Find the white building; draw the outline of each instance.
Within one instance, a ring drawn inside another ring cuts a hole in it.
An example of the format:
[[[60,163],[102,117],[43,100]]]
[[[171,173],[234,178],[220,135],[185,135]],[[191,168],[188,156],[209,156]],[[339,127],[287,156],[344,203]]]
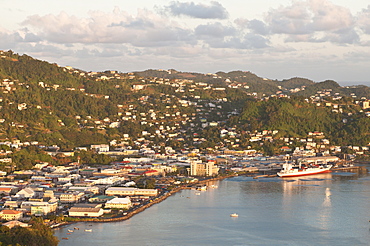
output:
[[[128,209],[133,206],[132,205],[131,201],[129,197],[124,197],[126,198],[115,198],[111,200],[106,202],[105,204],[105,208],[119,208]]]

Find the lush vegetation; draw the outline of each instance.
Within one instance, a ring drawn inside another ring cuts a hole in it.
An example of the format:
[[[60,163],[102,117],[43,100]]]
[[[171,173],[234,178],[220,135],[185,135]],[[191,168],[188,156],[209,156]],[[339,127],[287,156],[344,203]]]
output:
[[[370,141],[370,118],[361,113],[355,113],[361,110],[359,106],[354,104],[346,103],[338,107],[343,108],[343,113],[335,112],[331,107],[315,106],[317,104],[309,103],[303,98],[298,97],[294,98],[281,98],[271,99],[267,101],[248,101],[241,114],[238,120],[240,126],[249,131],[274,130],[279,130],[278,136],[285,137],[303,137],[307,136],[308,132],[313,132],[317,131],[325,133],[326,138],[330,139],[334,145],[344,146],[349,145],[355,145],[366,146]]]
[[[127,140],[127,144],[136,147],[136,139],[142,137],[142,131],[153,136],[147,144],[150,147],[159,146],[158,151],[164,152],[164,146],[171,146],[176,149],[189,148],[213,148],[217,146],[231,147],[219,133],[221,129],[236,127],[239,134],[238,148],[245,148],[251,145],[256,148],[262,148],[259,144],[250,143],[247,133],[264,130],[279,130],[277,137],[305,137],[309,131],[322,131],[332,144],[343,145],[366,145],[370,142],[369,135],[369,120],[354,101],[370,95],[370,87],[362,86],[345,88],[332,81],[318,83],[302,78],[294,78],[281,81],[264,79],[250,72],[238,71],[211,74],[187,73],[174,70],[167,71],[151,70],[126,74],[107,71],[88,77],[84,71],[62,68],[57,65],[34,59],[26,55],[19,55],[8,50],[0,59],[0,80],[15,83],[7,87],[6,82],[0,91],[0,117],[4,122],[0,124],[0,141],[11,141],[18,138],[21,142],[36,141],[45,146],[57,145],[63,150],[71,150],[78,146],[106,143],[114,139],[123,139],[124,135],[130,134],[131,139]],[[41,150],[27,148],[11,156],[19,168],[28,168],[37,161],[47,161],[55,164],[69,160],[75,161],[76,157],[52,159]],[[156,135],[159,124],[171,128],[181,125],[177,129],[178,137],[185,140],[179,141],[172,138],[165,139]],[[316,97],[317,91],[326,91],[346,96],[339,100],[327,96],[320,106],[312,102],[310,97]],[[94,163],[109,162],[108,158],[90,153],[81,153],[80,159]],[[141,124],[140,113],[156,112],[156,120],[146,124]],[[261,100],[278,91],[291,95],[290,99],[286,98]],[[138,117],[134,120],[121,120],[130,108]],[[105,118],[110,122],[120,122],[116,127],[98,126]],[[202,120],[220,122],[217,127],[202,127]],[[334,112],[332,107],[325,107],[325,102],[337,103],[342,112]],[[209,105],[222,100],[222,106],[213,111]],[[274,149],[279,143],[265,143],[265,148]],[[291,93],[289,89],[306,88],[296,93]],[[133,85],[144,85],[143,89],[133,90]],[[184,118],[192,118],[192,126],[185,122]],[[180,100],[189,101],[189,106],[182,106]],[[197,142],[193,138],[203,138],[207,141]],[[209,89],[222,86],[224,90]],[[179,116],[171,118],[165,114]],[[110,80],[100,79],[103,75]],[[179,81],[187,81],[180,85]],[[354,92],[358,98],[352,97]],[[5,163],[0,168],[5,169]]]
[[[14,227],[10,229],[5,226],[0,226],[0,245],[7,246],[57,246],[59,241],[53,234],[53,230],[42,222],[44,221],[40,218],[34,218],[29,222],[32,226],[28,228],[20,227]]]

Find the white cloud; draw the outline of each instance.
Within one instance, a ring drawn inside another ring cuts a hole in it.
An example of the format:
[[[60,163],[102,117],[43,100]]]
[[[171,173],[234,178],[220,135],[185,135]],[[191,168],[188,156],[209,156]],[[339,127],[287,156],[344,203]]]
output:
[[[305,1],[295,1],[289,6],[283,6],[277,9],[270,10],[266,16],[265,20],[272,33],[279,34],[288,34],[287,41],[293,41],[298,42],[302,41],[309,42],[322,42],[327,41],[335,43],[353,43],[359,41],[359,37],[354,29],[355,29],[355,18],[351,13],[348,8],[336,5],[327,0],[309,0]]]
[[[195,34],[199,36],[205,36],[220,37],[231,36],[237,34],[236,30],[234,27],[230,26],[225,26],[220,23],[221,22],[217,22],[215,23],[209,23],[205,25],[200,25],[195,28]]]
[[[169,4],[169,5],[164,8],[173,15],[178,16],[187,16],[195,18],[206,19],[227,19],[229,15],[226,9],[219,3],[215,1],[211,1],[210,5],[200,4],[196,4],[193,2],[182,2],[174,1]]]
[[[187,42],[194,43],[191,37],[191,31],[181,27],[165,18],[147,10],[139,10],[137,15],[133,16],[120,10],[116,7],[112,14],[98,11],[90,12],[90,18],[78,18],[74,16],[70,16],[63,12],[56,16],[50,15],[40,16],[36,15],[28,17],[22,24],[36,30],[37,36],[50,42],[57,43],[83,43],[87,44],[102,43],[126,43],[135,46],[152,46],[175,45],[179,43]]]
[[[362,10],[363,11],[359,13],[358,20],[358,25],[366,34],[370,34],[370,4],[367,8]]]

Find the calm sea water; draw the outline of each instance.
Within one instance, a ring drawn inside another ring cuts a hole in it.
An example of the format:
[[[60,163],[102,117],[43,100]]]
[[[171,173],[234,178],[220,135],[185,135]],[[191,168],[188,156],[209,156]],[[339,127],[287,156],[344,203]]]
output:
[[[240,176],[213,183],[219,188],[210,188],[199,195],[193,190],[184,190],[172,196],[163,202],[152,207],[126,221],[114,223],[77,223],[54,231],[61,241],[59,245],[101,245],[105,246],[122,245],[254,245],[370,245],[370,176],[348,173],[331,173],[300,178],[282,179],[278,178],[256,179]],[[78,226],[80,230],[67,235],[67,230]],[[240,216],[236,218],[230,217],[230,213],[236,213]],[[92,232],[85,232],[84,229],[92,229]],[[68,240],[61,239],[68,236]]]

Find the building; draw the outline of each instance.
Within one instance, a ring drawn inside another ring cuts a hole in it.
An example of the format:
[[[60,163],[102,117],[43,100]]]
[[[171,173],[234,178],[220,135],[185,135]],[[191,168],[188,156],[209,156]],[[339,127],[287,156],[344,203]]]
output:
[[[298,161],[300,163],[307,163],[322,164],[326,164],[330,162],[338,162],[340,159],[338,157],[334,156],[320,156],[318,157],[311,157],[299,158]]]
[[[108,152],[109,150],[109,145],[107,144],[100,144],[98,145],[91,145],[90,149],[91,147],[91,149],[96,151],[97,152]]]
[[[0,218],[4,220],[10,221],[11,220],[20,220],[23,216],[23,212],[15,210],[4,210],[0,211]]]
[[[369,109],[370,107],[370,101],[366,100],[367,101],[363,101],[362,104],[362,108],[365,109]]]
[[[11,229],[12,228],[17,226],[20,227],[29,227],[31,226],[27,224],[16,220],[14,220],[3,224],[3,226],[6,226]]]
[[[35,191],[33,189],[29,188],[25,188],[16,193],[15,197],[20,198],[31,198],[35,196]]]
[[[129,197],[124,197],[126,198],[115,198],[106,202],[105,204],[105,208],[117,208],[128,209],[132,207],[132,205],[131,201]]]
[[[72,191],[76,191],[88,193],[89,192],[94,194],[98,194],[99,192],[99,187],[95,186],[85,186],[87,187],[81,186],[72,186],[67,190]]]
[[[192,162],[190,166],[190,175],[193,176],[213,176],[218,174],[219,168],[216,166],[214,161],[209,161],[205,163],[200,163]]]
[[[15,186],[0,186],[0,194],[9,195],[14,194],[17,190],[18,188]]]
[[[69,211],[69,216],[72,217],[100,217],[104,213],[102,208],[100,207],[95,208],[85,207],[72,207]]]
[[[92,203],[104,203],[115,198],[116,198],[116,196],[112,196],[100,195],[96,195],[98,196],[94,196],[90,198],[89,197],[89,202]]]
[[[25,209],[30,212],[31,215],[36,215],[40,216],[42,215],[46,215],[57,210],[58,203],[57,199],[52,199],[47,202],[32,201],[28,201],[22,202],[21,207],[23,209]]]
[[[121,187],[110,187],[105,191],[106,195],[112,196],[116,195],[117,196],[157,196],[158,194],[158,190],[154,189],[141,189],[137,188]]]
[[[84,192],[75,191],[77,192],[64,193],[60,195],[60,199],[59,197],[61,203],[77,203],[81,201],[84,196]]]
[[[6,201],[5,200],[4,207],[16,209],[17,208],[19,208],[22,202],[23,201],[10,201],[12,200],[8,201],[10,200]]]

